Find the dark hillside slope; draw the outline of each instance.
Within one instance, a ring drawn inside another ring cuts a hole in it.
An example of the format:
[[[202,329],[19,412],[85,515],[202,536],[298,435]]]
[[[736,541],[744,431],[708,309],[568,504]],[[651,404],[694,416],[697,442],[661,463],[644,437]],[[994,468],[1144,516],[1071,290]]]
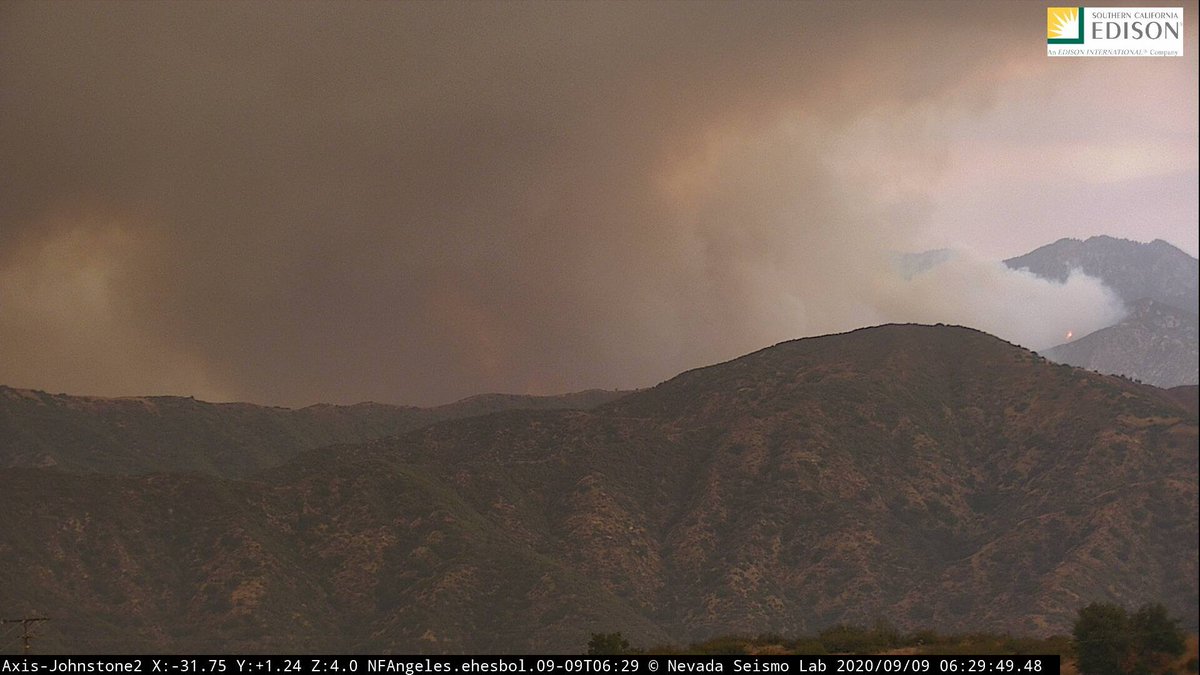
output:
[[[1197,415],[1200,410],[1200,388],[1196,385],[1185,385],[1168,389],[1167,391],[1171,398],[1178,402],[1182,407],[1193,415]]]
[[[197,471],[225,477],[242,477],[283,462],[302,451],[331,444],[359,442],[404,432],[439,421],[519,408],[540,409],[587,408],[613,400],[626,392],[594,390],[556,396],[484,395],[433,408],[404,407],[370,403],[342,406],[320,404],[294,410],[241,403],[212,403],[181,397],[108,398],[73,396],[0,386],[0,466],[57,467],[68,470],[131,474],[159,471]]]
[[[1160,600],[1194,628],[1197,622],[1197,420],[1170,393],[1048,362],[991,336],[961,327],[894,325],[781,344],[732,361],[693,371],[589,411],[515,411],[438,423],[395,438],[311,451],[245,482],[199,476],[99,477],[28,468],[0,471],[11,517],[0,524],[0,568],[26,570],[27,585],[0,587],[0,606],[78,618],[47,633],[46,647],[69,648],[79,631],[112,649],[169,650],[568,651],[581,649],[589,632],[620,630],[642,644],[732,633],[807,633],[841,621],[891,620],[901,626],[1027,632],[1066,631],[1077,608],[1097,599],[1132,605]]]

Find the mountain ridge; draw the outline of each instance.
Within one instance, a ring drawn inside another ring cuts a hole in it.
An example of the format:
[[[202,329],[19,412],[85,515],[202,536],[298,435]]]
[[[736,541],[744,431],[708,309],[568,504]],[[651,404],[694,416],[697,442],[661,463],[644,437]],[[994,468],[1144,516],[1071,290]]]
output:
[[[237,481],[201,475],[98,476],[43,469],[0,469],[0,482],[17,517],[1,526],[0,566],[27,570],[34,583],[0,596],[3,605],[52,612],[69,605],[111,649],[416,652],[569,652],[581,649],[588,633],[620,630],[646,644],[740,632],[806,633],[836,623],[888,619],[901,627],[951,627],[1031,633],[1064,631],[1080,605],[1096,600],[1136,603],[1162,600],[1191,627],[1197,624],[1197,417],[1171,393],[1057,364],[979,331],[959,327],[892,325],[782,343],[724,363],[693,370],[590,410],[515,410],[439,422],[392,437],[301,452],[285,464]],[[45,643],[67,645],[78,626],[62,623]]]
[[[1044,278],[1064,282],[1072,271],[1077,270],[1101,280],[1128,304],[1148,298],[1194,314],[1200,301],[1200,261],[1160,238],[1147,243],[1097,234],[1087,239],[1063,238],[1022,255],[1003,260],[1012,269],[1025,269]]]
[[[315,404],[296,409],[239,402],[215,403],[179,396],[117,397],[75,396],[0,386],[0,466],[60,466],[66,469],[122,473],[189,470],[230,477],[242,477],[283,462],[302,450],[393,435],[439,421],[522,407],[541,409],[592,407],[626,394],[622,391],[590,390],[554,396],[488,394],[470,397],[437,407],[425,408],[365,402],[349,405]]]
[[[1076,270],[1099,279],[1124,302],[1129,314],[1117,323],[1047,350],[1046,354],[1057,361],[1107,373],[1119,374],[1164,387],[1200,382],[1197,352],[1200,347],[1196,328],[1200,261],[1161,239],[1146,243],[1100,235],[1083,240],[1065,238],[1004,262],[1011,268],[1024,269],[1044,278],[1062,282]]]

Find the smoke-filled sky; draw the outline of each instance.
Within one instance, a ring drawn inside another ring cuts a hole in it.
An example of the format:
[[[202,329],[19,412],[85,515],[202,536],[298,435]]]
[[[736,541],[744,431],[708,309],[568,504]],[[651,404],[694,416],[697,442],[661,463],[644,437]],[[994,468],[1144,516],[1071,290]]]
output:
[[[1184,59],[1050,59],[1045,56],[1045,4],[873,2],[215,3],[0,2],[0,383],[89,395],[171,394],[288,405],[369,400],[427,405],[486,391],[550,393],[594,387],[635,387],[786,339],[891,321],[962,322],[1039,349],[1113,322],[1122,308],[1095,280],[1077,276],[1062,286],[1003,269],[997,261],[1063,237],[1107,234],[1146,241],[1161,237],[1195,256],[1198,178],[1196,2],[1187,3]],[[894,270],[894,253],[943,247],[963,249],[951,262],[907,281]]]

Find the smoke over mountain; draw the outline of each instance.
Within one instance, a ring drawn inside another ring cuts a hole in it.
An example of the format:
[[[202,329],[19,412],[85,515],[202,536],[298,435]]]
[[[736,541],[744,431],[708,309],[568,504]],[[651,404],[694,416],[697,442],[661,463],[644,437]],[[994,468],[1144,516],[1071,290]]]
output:
[[[646,385],[682,369],[732,356],[774,341],[888,321],[961,322],[1038,349],[1114,322],[1121,308],[1095,281],[1077,276],[1059,285],[1003,268],[994,250],[961,256],[906,281],[890,266],[892,252],[970,243],[977,233],[933,228],[960,193],[942,192],[964,147],[1001,161],[1045,139],[1000,123],[984,147],[971,120],[1020,120],[1030,102],[1053,102],[1055,86],[1083,81],[1101,93],[1120,84],[1131,104],[1109,101],[1095,124],[1118,126],[1148,101],[1169,126],[1137,125],[1140,134],[1164,133],[1195,156],[1195,55],[1160,63],[1143,91],[1134,65],[1058,64],[1034,49],[1045,23],[1040,5],[834,4],[371,4],[20,4],[0,6],[0,153],[16,160],[0,163],[0,383],[85,393],[176,393],[287,404],[364,399],[430,404],[482,391],[542,392]],[[1048,108],[1046,129],[1054,129],[1096,102],[1082,99]],[[1014,223],[1023,250],[1051,239],[1036,223]],[[1194,183],[1194,159],[1167,171],[1170,186]],[[1079,151],[1106,158],[1104,139],[1075,138]],[[1119,145],[1139,154],[1162,139],[1133,135]],[[1025,194],[1059,222],[1053,195]],[[1195,200],[1185,191],[1157,205]]]

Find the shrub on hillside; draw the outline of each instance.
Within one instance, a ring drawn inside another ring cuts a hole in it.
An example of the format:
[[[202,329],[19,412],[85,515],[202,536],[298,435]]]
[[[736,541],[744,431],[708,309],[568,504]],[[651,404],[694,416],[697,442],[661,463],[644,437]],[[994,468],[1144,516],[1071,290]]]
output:
[[[620,632],[613,633],[593,633],[588,643],[587,655],[620,655],[629,653],[631,649],[630,643],[624,638]]]
[[[1155,604],[1144,606],[1131,615],[1121,606],[1109,603],[1093,603],[1080,610],[1073,630],[1074,644],[1079,670],[1085,675],[1122,675],[1165,672],[1185,651],[1184,635],[1179,627],[1179,621],[1170,617],[1163,605]]]

